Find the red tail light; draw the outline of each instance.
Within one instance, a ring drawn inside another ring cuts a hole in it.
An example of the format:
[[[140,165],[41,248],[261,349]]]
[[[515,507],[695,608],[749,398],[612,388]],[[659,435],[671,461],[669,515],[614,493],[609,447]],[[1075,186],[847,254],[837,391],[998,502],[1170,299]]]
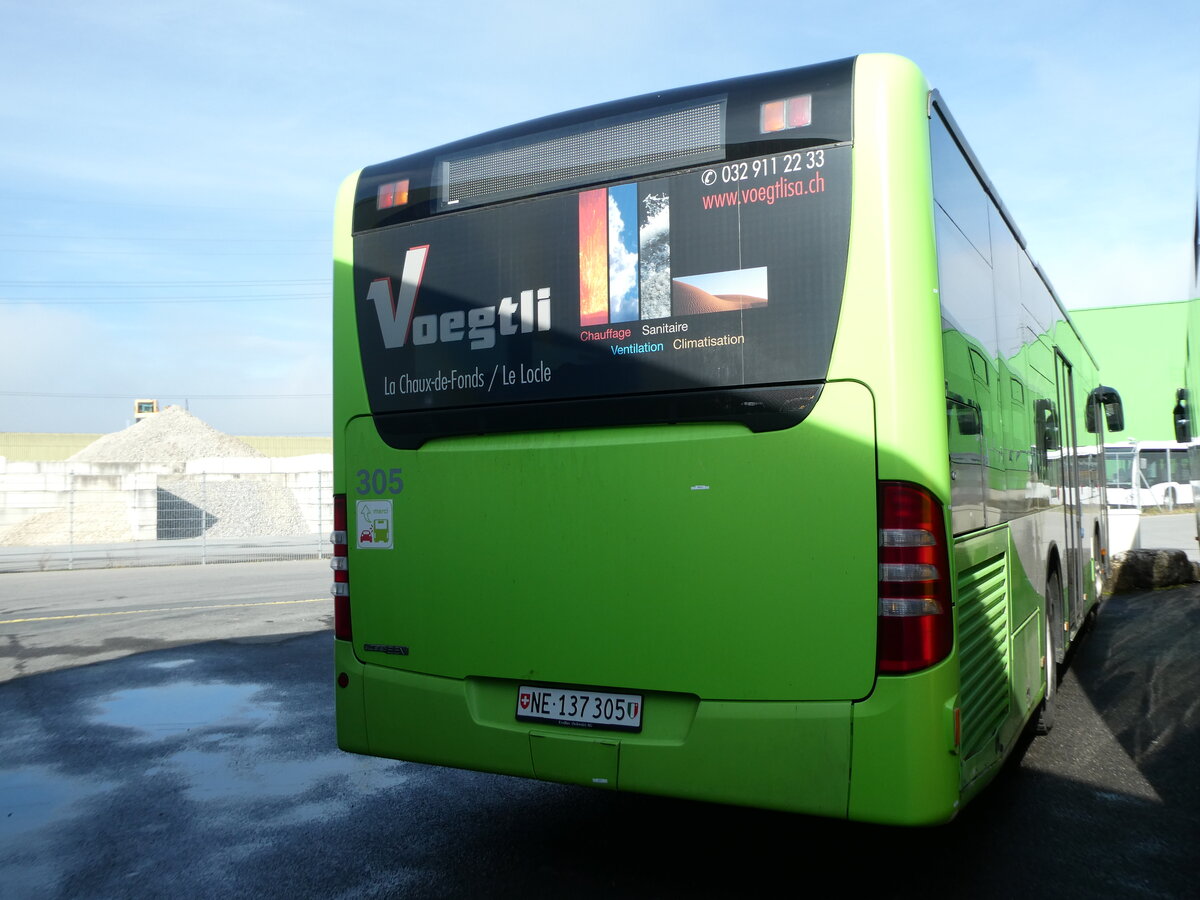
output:
[[[947,657],[953,647],[953,626],[947,542],[942,506],[932,494],[916,485],[899,482],[881,482],[879,489],[879,580],[877,670],[883,674],[909,673],[928,667]]]
[[[335,494],[333,498],[333,509],[334,529],[330,537],[333,547],[331,566],[333,570],[334,626],[336,639],[350,641],[352,637],[349,586],[348,556],[347,499],[345,494]]]

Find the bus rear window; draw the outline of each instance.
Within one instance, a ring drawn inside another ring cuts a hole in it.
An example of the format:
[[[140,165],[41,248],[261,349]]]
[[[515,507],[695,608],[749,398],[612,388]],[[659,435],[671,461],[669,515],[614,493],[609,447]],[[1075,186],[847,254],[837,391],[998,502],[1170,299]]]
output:
[[[544,427],[552,427],[565,402],[722,389],[817,383],[825,377],[840,307],[849,233],[850,147],[834,146],[699,167],[664,176],[489,206],[360,233],[354,237],[356,312],[366,385],[373,414],[553,404]],[[520,416],[522,430],[537,420],[527,409]],[[502,415],[484,430],[505,428]]]

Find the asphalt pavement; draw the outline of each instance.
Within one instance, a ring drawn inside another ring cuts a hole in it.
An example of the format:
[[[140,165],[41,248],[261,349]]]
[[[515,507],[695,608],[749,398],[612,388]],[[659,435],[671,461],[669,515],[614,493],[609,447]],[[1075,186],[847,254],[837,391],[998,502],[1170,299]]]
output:
[[[331,549],[327,534],[285,537],[260,536],[251,538],[207,538],[106,543],[86,543],[44,546],[0,546],[0,574],[13,573],[140,567],[219,564],[328,558]]]
[[[0,574],[0,681],[170,647],[220,639],[271,640],[332,627],[332,604],[329,592],[332,575],[327,560],[213,565]]]
[[[1110,598],[1063,680],[1054,732],[1029,742],[992,785],[948,826],[901,830],[543,783],[342,754],[333,739],[331,634],[323,628],[304,634],[263,632],[251,638],[174,640],[102,661],[60,665],[0,682],[0,894],[6,897],[728,897],[858,887],[879,897],[1193,897],[1200,874],[1200,776],[1194,763],[1200,752],[1200,585]],[[315,570],[289,591],[302,600]],[[187,615],[199,620],[225,613],[196,609]],[[258,568],[259,579],[280,580],[270,569]]]

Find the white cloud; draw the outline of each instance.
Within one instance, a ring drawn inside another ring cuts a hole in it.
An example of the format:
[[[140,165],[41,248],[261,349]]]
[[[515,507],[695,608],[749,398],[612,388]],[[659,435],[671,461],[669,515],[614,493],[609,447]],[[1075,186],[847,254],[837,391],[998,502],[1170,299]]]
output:
[[[612,304],[611,321],[630,321],[638,318],[638,255],[636,249],[631,252],[625,248],[625,241],[632,235],[633,247],[637,247],[636,221],[626,224],[623,220],[620,208],[610,195],[608,200],[609,296]]]

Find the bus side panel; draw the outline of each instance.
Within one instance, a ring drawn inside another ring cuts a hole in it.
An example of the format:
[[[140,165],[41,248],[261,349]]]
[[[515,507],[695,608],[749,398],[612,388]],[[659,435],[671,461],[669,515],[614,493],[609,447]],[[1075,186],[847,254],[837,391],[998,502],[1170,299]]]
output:
[[[956,575],[955,604],[960,671],[961,747],[964,769],[969,772],[989,766],[997,756],[997,738],[1012,709],[1010,690],[1012,663],[1010,655],[1010,612],[1008,602],[1008,548],[1007,529],[997,528],[956,541],[954,555]],[[971,776],[964,773],[964,782],[971,780]]]
[[[368,408],[368,400],[359,362],[361,355],[358,333],[354,317],[354,249],[351,228],[355,192],[359,176],[358,171],[345,179],[339,189],[336,206],[334,237],[333,294],[332,334],[333,340],[333,427],[332,432],[334,467],[334,493],[344,493],[346,489],[342,467],[337,463],[345,459],[344,424],[355,414]]]
[[[845,291],[829,372],[829,380],[852,379],[869,386],[875,400],[879,478],[921,484],[943,500],[950,498],[951,486],[947,464],[945,395],[932,204],[927,110],[929,87],[921,71],[908,60],[884,54],[869,54],[856,59],[855,128],[851,232]]]
[[[955,547],[956,588],[956,613],[961,680],[960,686],[962,778],[964,791],[980,779],[989,779],[1000,762],[1007,756],[1042,697],[1044,685],[1042,600],[1025,574],[1010,526],[1002,526],[957,540]]]
[[[1013,624],[1013,665],[1020,667],[1014,673],[1013,695],[1018,729],[1026,723],[1041,700],[1045,683],[1043,654],[1045,599],[1045,550],[1039,548],[1040,534],[1039,515],[1029,515],[1008,524],[1009,547],[1008,552],[1009,561],[1008,572],[1010,620]],[[1016,739],[1017,734],[1007,734],[1002,738],[1006,744]],[[1031,663],[1029,655],[1035,645],[1037,658]]]
[[[954,715],[959,673],[956,657],[915,675],[879,678],[873,696],[853,706],[853,750],[849,814],[850,819],[901,825],[933,825],[952,819],[959,807],[960,767],[954,744]]]
[[[993,778],[1042,698],[1046,654],[1043,646],[1042,599],[1023,563],[1022,555],[1036,559],[1039,516],[1029,516],[958,541],[955,545],[957,653],[946,662],[926,672],[904,677],[881,677],[871,698],[854,705],[854,756],[852,766],[850,818],[898,824],[931,824],[950,819],[960,806]],[[960,709],[961,746],[955,745],[955,707]]]

